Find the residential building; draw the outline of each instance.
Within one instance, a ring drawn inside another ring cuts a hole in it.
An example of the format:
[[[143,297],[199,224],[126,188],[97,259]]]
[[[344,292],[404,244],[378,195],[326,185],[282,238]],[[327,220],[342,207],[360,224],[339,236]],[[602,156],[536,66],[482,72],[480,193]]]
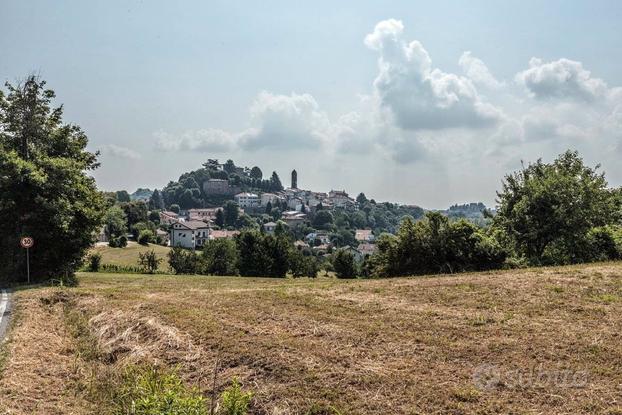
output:
[[[358,250],[364,259],[367,256],[373,255],[376,251],[377,249],[377,245],[369,243],[362,243],[357,247],[357,251]]]
[[[221,206],[216,208],[205,208],[197,209],[199,208],[192,209],[188,209],[187,214],[188,212],[188,220],[198,220],[206,222],[211,222],[215,220],[216,216],[218,210],[222,210]]]
[[[305,240],[311,244],[313,244],[316,239],[320,241],[322,245],[323,244],[327,244],[330,243],[330,238],[328,233],[326,232],[313,232],[311,233],[310,233],[305,236]]]
[[[179,222],[179,216],[177,213],[170,211],[160,211],[159,214],[160,223],[166,225],[170,225],[174,223]]]
[[[240,233],[239,231],[235,230],[231,231],[227,230],[211,230],[210,232],[209,239],[212,240],[223,238],[225,238],[232,239],[233,238]]]
[[[289,211],[283,212],[281,220],[287,224],[291,228],[301,225],[305,223],[307,219],[307,215],[294,210],[295,211]]]
[[[266,233],[272,234],[276,230],[277,224],[278,223],[273,222],[269,222],[262,225]]]
[[[334,190],[330,190],[328,198],[329,200],[335,208],[344,208],[352,206],[355,204],[354,200],[349,197],[345,190],[338,191]]]
[[[255,208],[260,206],[261,200],[257,194],[245,192],[235,194],[234,198],[235,202],[242,208]]]
[[[375,240],[375,236],[373,234],[371,229],[357,229],[355,232],[355,239],[360,242],[372,242]]]
[[[209,238],[210,234],[210,230],[207,224],[202,221],[191,221],[179,222],[173,223],[170,229],[169,234],[170,244],[172,247],[181,246],[181,247],[193,249],[202,247]]]
[[[274,206],[279,200],[279,196],[273,193],[262,193],[260,197],[261,201],[260,202],[261,206],[265,206],[269,203]]]

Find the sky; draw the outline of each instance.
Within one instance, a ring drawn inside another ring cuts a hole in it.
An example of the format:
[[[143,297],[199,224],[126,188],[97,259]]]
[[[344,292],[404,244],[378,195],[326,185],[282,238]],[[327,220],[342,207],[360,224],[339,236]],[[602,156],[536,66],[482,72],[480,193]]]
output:
[[[320,191],[343,188],[353,195],[363,192],[370,198],[442,209],[454,203],[481,201],[492,207],[504,176],[539,158],[548,162],[567,149],[578,150],[588,165],[600,164],[611,186],[622,184],[622,1],[362,1],[90,1],[52,1],[0,0],[0,81],[15,82],[34,72],[47,81],[65,110],[65,121],[80,125],[90,138],[89,149],[101,151],[101,166],[94,174],[100,189],[161,188],[185,172],[199,168],[208,158],[233,159],[237,165],[260,166],[265,176],[276,170],[286,185],[292,168],[298,171],[298,187]]]

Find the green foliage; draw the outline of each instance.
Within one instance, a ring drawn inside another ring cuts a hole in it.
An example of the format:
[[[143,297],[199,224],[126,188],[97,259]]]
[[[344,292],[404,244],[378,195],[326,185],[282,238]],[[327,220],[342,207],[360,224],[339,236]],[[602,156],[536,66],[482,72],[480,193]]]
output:
[[[144,229],[140,231],[140,232],[137,239],[137,242],[142,245],[147,245],[150,243],[154,243],[156,238],[155,239],[155,234],[152,230],[146,229]]]
[[[206,401],[197,388],[190,388],[185,386],[177,374],[173,372],[167,372],[151,367],[137,367],[131,366],[126,372],[122,383],[115,395],[114,400],[116,404],[115,414],[122,415],[157,415],[161,414],[178,415],[208,415]]]
[[[396,235],[382,234],[377,242],[378,252],[370,259],[373,263],[373,274],[379,276],[416,275],[435,273],[493,269],[502,267],[507,254],[494,238],[490,237],[474,225],[463,220],[456,222],[450,222],[448,218],[436,212],[428,212],[423,221],[415,222],[410,218],[406,218],[402,223]]]
[[[127,236],[123,235],[117,238],[110,239],[108,244],[110,247],[117,248],[123,248],[127,246]]]
[[[244,230],[236,238],[236,244],[238,251],[238,268],[241,276],[253,276],[284,277],[288,270],[289,264],[288,262],[291,245],[285,235],[265,235],[256,230]]]
[[[293,277],[302,277],[315,278],[319,270],[319,264],[317,258],[312,255],[303,253],[303,251],[296,249],[292,249],[289,258],[289,268]]]
[[[251,392],[243,392],[240,384],[236,377],[234,379],[231,386],[224,390],[220,396],[221,404],[218,414],[221,415],[246,415],[253,395]]]
[[[90,272],[98,272],[100,269],[102,257],[103,256],[99,253],[95,252],[90,254],[87,258],[87,264],[88,262],[87,270]]]
[[[127,224],[130,229],[133,229],[134,225],[140,223],[144,223],[148,221],[148,209],[146,203],[142,201],[137,200],[126,203],[119,204],[125,213],[127,220]]]
[[[346,279],[351,278],[356,278],[356,268],[355,259],[353,254],[347,250],[343,249],[338,249],[333,255],[332,265],[337,278],[342,278]]]
[[[195,252],[178,247],[174,247],[168,254],[168,264],[175,274],[196,274],[199,270],[199,259],[195,253]]]
[[[233,240],[225,238],[220,238],[213,240],[207,241],[203,249],[204,268],[204,272],[209,275],[237,275],[238,273],[237,267],[238,255],[236,244]]]
[[[580,262],[583,256],[584,242],[590,229],[613,223],[620,209],[619,200],[612,191],[608,190],[604,174],[597,172],[598,166],[593,169],[584,165],[577,152],[567,151],[550,164],[544,163],[540,160],[505,178],[502,191],[498,193],[499,208],[493,224],[506,233],[518,256],[524,256],[532,264],[556,264]]]
[[[331,212],[326,210],[319,210],[315,215],[313,219],[313,226],[319,229],[328,229],[333,222],[333,216]]]
[[[180,210],[180,206],[177,204],[171,204],[169,209],[173,212],[179,214]]]
[[[144,252],[139,253],[138,265],[143,268],[146,273],[153,274],[158,270],[159,265],[162,260],[161,258],[158,258],[154,250]]]
[[[215,224],[218,226],[222,228],[226,227],[225,226],[225,216],[223,210],[224,209],[219,209],[216,211]]]
[[[229,201],[224,204],[223,208],[224,218],[224,226],[235,226],[238,220],[239,212],[239,207],[234,201]]]
[[[31,75],[24,82],[15,86],[7,83],[8,94],[0,93],[0,223],[4,224],[0,238],[0,280],[25,280],[25,250],[19,247],[19,237],[28,235],[34,237],[35,245],[30,251],[32,281],[42,281],[64,275],[71,276],[80,265],[87,249],[91,245],[94,234],[101,226],[105,202],[89,172],[98,167],[97,155],[86,151],[88,140],[83,131],[76,125],[62,123],[62,107],[51,109],[51,102],[55,95],[53,91],[44,89],[46,83]]]
[[[118,205],[114,205],[107,210],[104,216],[105,233],[109,239],[117,238],[123,235],[127,232],[127,218],[125,212]]]
[[[258,166],[254,166],[251,170],[250,173],[250,177],[254,179],[261,180],[263,176],[263,174],[261,170]]]
[[[130,202],[131,199],[129,193],[125,190],[121,190],[116,192],[116,200],[119,202]]]

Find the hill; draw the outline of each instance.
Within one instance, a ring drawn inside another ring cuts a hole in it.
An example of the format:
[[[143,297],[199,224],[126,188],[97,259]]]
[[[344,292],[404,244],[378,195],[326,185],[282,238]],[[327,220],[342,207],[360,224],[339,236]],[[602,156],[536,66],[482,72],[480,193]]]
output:
[[[221,392],[234,376],[239,378],[246,389],[254,391],[251,414],[314,414],[523,413],[620,413],[619,386],[622,382],[622,345],[620,338],[622,303],[622,263],[382,280],[284,279],[96,274],[81,273],[79,288],[62,290],[51,288],[27,289],[16,294],[20,317],[13,330],[5,372],[0,384],[0,411],[10,409],[15,413],[84,413],[93,406],[104,412],[107,404],[88,392],[98,385],[113,386],[112,380],[129,363],[152,363],[177,368],[183,380],[210,396],[214,368],[218,359],[217,388]]]

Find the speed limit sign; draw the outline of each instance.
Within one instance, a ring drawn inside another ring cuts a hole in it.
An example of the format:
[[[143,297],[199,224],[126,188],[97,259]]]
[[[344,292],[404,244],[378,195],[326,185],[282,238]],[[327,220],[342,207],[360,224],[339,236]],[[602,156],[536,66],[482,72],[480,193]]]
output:
[[[34,244],[34,239],[31,237],[22,237],[20,241],[20,244],[22,248],[31,248]]]

